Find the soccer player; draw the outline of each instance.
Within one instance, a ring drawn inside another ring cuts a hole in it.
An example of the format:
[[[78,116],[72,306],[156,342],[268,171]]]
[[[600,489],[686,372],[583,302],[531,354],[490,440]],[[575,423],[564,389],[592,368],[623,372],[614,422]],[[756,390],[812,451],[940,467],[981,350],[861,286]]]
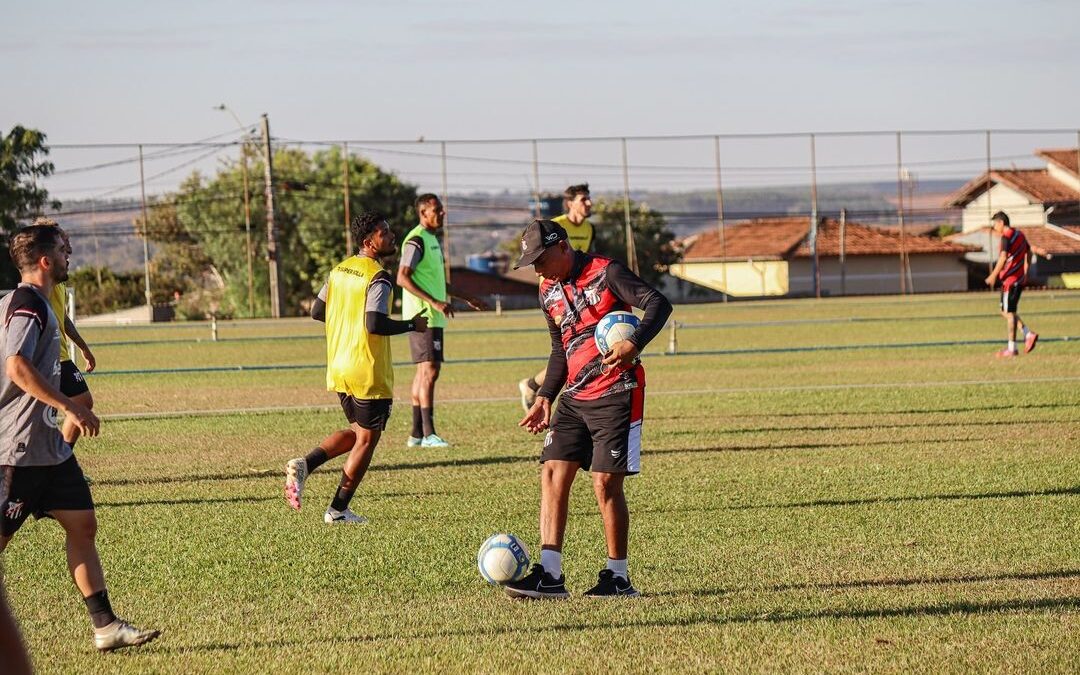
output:
[[[54,287],[49,297],[50,306],[61,325],[60,356],[60,391],[88,409],[93,409],[93,398],[83,375],[75,364],[69,349],[68,337],[78,346],[86,363],[86,372],[93,372],[96,366],[96,360],[86,341],[81,336],[68,313],[67,282],[58,282]],[[79,436],[79,426],[71,419],[66,417],[62,430],[64,439],[73,449]],[[34,225],[44,225],[57,227],[66,248],[69,259],[72,251],[68,234],[52,219],[41,217],[34,221]]]
[[[588,183],[568,186],[563,195],[565,213],[552,219],[566,230],[569,244],[573,249],[588,253],[592,251],[594,239],[594,229],[588,218],[591,214],[592,204]],[[546,370],[541,370],[533,377],[522,379],[518,385],[523,408],[526,412],[531,408],[536,396],[544,381]]]
[[[331,272],[312,309],[312,317],[326,323],[327,349],[327,389],[337,392],[350,429],[336,431],[305,457],[291,460],[286,465],[286,497],[293,508],[300,509],[305,480],[309,474],[331,458],[349,452],[336,493],[324,516],[324,522],[331,524],[362,524],[367,519],[351,511],[349,505],[370,464],[376,446],[391,414],[393,391],[393,372],[390,336],[412,331],[421,333],[427,330],[427,318],[419,317],[405,321],[392,320],[389,316],[393,289],[390,276],[377,260],[395,252],[394,236],[383,216],[364,212],[354,218],[351,224],[352,238],[359,243],[359,253],[339,263]]]
[[[21,228],[12,238],[8,249],[23,282],[0,302],[0,346],[3,350],[4,366],[0,374],[0,473],[0,551],[4,550],[29,515],[54,518],[65,531],[68,568],[86,604],[93,625],[95,645],[101,652],[143,644],[159,636],[159,631],[138,629],[114,615],[108,596],[104,575],[95,543],[97,524],[91,493],[70,445],[65,442],[56,422],[57,409],[63,410],[84,435],[95,436],[99,430],[99,420],[89,409],[59,391],[60,371],[59,352],[60,326],[47,300],[55,284],[67,279],[68,249],[57,227],[38,225]]]
[[[452,294],[446,280],[442,249],[436,234],[444,225],[445,211],[437,195],[427,193],[417,197],[415,204],[420,223],[404,237],[396,283],[402,288],[402,318],[426,315],[430,330],[411,334],[409,338],[412,359],[417,367],[411,390],[413,421],[412,430],[407,442],[408,447],[448,447],[449,443],[436,433],[434,422],[434,391],[444,357],[444,328],[447,324],[447,317],[454,317],[451,298],[458,298],[477,311],[485,309],[484,303],[472,297]]]
[[[1029,256],[1030,247],[1025,236],[1019,229],[1012,228],[1007,214],[999,210],[992,218],[992,226],[994,233],[1000,237],[1000,252],[994,267],[985,281],[991,289],[999,279],[1002,283],[1001,300],[1001,314],[1006,319],[1007,331],[1007,347],[996,353],[998,357],[1017,357],[1016,331],[1019,324],[1024,336],[1025,353],[1032,351],[1037,344],[1038,334],[1022,321],[1018,312],[1018,303],[1027,278],[1030,261]]]
[[[661,331],[672,309],[667,299],[617,261],[575,250],[568,243],[566,230],[553,221],[536,220],[525,229],[521,241],[522,255],[515,267],[532,265],[541,276],[540,301],[547,320],[552,345],[545,382],[519,426],[534,434],[548,429],[541,455],[540,560],[523,580],[504,586],[511,598],[558,599],[569,597],[562,572],[562,552],[571,486],[579,469],[591,471],[593,487],[603,522],[608,558],[597,584],[585,593],[586,597],[637,596],[627,571],[629,512],[624,492],[624,477],[639,473],[645,378],[638,356],[643,348]],[[644,317],[633,337],[613,344],[607,354],[600,354],[593,335],[600,318],[613,311],[628,311],[633,306],[644,310]],[[558,407],[552,419],[551,404],[565,383]]]

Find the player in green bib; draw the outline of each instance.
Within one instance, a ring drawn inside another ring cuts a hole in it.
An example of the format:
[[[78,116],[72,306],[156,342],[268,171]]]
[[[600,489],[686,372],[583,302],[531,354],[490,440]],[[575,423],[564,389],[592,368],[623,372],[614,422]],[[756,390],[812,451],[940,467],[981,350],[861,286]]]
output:
[[[448,318],[454,315],[451,299],[457,298],[476,310],[486,309],[485,304],[475,298],[452,294],[446,280],[444,255],[436,232],[443,227],[446,213],[437,195],[427,193],[419,196],[415,203],[420,223],[404,237],[401,259],[397,275],[397,283],[402,289],[402,318],[408,320],[421,315],[427,317],[429,329],[426,333],[412,333],[409,338],[412,361],[418,365],[411,389],[413,428],[407,443],[407,447],[448,447],[449,443],[436,433],[433,419],[434,391],[444,357],[443,345],[444,333]]]

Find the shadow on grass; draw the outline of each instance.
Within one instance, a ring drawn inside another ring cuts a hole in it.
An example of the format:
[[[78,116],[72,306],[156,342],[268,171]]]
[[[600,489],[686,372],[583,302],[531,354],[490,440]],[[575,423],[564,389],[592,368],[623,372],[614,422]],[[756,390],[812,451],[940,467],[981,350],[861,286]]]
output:
[[[885,410],[832,410],[797,412],[753,413],[729,415],[733,418],[789,418],[835,416],[849,416],[913,414],[959,413],[989,411],[1004,411],[1018,409],[1041,409],[1076,408],[1076,403],[1053,403],[1044,403],[989,405],[966,407],[938,408],[916,408]],[[686,415],[650,415],[649,420],[664,420],[717,419],[716,414],[690,414]]]
[[[646,594],[650,597],[675,597],[682,596],[703,597],[722,596],[748,592],[781,592],[803,590],[831,590],[885,588],[927,585],[943,585],[976,583],[996,581],[1030,581],[1080,578],[1080,569],[1064,569],[1039,572],[1015,572],[979,575],[935,576],[907,578],[858,580],[839,582],[780,584],[753,587],[722,589],[699,589],[683,591],[668,591]]]
[[[1074,496],[1080,494],[1080,486],[1027,491],[1020,490],[969,494],[951,493],[932,495],[923,495],[863,498],[842,500],[838,499],[817,500],[774,504],[759,504],[729,505],[713,507],[684,507],[663,509],[634,508],[631,513],[636,515],[651,514],[665,514],[685,512],[709,512],[737,510],[775,509],[844,506],[857,506],[888,503],[931,501],[971,500],[1040,497]]]
[[[946,425],[950,427],[1016,426],[1025,426],[1039,424],[1076,423],[1072,420],[1062,419],[1025,419],[1023,420],[998,420],[968,421],[952,420],[946,421],[878,424],[874,423],[854,425],[771,427],[753,427],[729,429],[706,429],[709,433],[724,434],[746,434],[764,432],[784,432],[791,431],[812,432],[816,431],[875,430],[919,428],[940,428]],[[702,433],[702,429],[677,429],[656,432],[668,435],[689,435]]]
[[[830,449],[868,447],[886,447],[901,444],[909,445],[916,444],[940,444],[985,441],[993,440],[985,437],[961,437],[955,438],[908,439],[901,440],[894,439],[875,441],[814,443],[788,443],[772,445],[745,445],[731,444],[720,447],[658,449],[642,453],[653,456],[667,456],[683,454],[701,454],[738,452],[801,450]]]
[[[276,480],[283,479],[284,473],[278,470],[261,470],[242,472],[202,474],[179,476],[141,477],[93,480],[92,486],[132,486],[224,481],[272,478]],[[520,462],[536,462],[539,454],[530,454],[526,456],[509,456],[483,457],[471,459],[453,459],[425,462],[387,464],[383,465],[377,463],[372,465],[371,471],[400,471],[505,464]]]
[[[982,602],[955,602],[904,607],[855,610],[840,609],[811,612],[782,612],[759,614],[716,614],[708,616],[645,620],[564,623],[547,626],[504,626],[480,629],[455,629],[406,632],[400,631],[379,635],[355,635],[321,636],[311,639],[284,639],[243,642],[214,642],[186,647],[150,647],[147,651],[160,651],[166,653],[219,652],[247,649],[275,649],[310,646],[321,648],[329,644],[343,644],[420,641],[454,638],[472,638],[505,635],[520,635],[531,638],[548,633],[577,633],[581,631],[679,627],[707,625],[717,626],[762,623],[782,623],[823,620],[876,619],[986,614],[1000,612],[1042,612],[1063,609],[1080,609],[1080,596],[1068,596],[1059,598],[1020,599]]]
[[[131,507],[156,506],[199,505],[266,502],[275,501],[283,501],[282,497],[252,496],[238,496],[236,497],[205,498],[152,499],[116,502],[104,501],[95,501],[95,508]]]

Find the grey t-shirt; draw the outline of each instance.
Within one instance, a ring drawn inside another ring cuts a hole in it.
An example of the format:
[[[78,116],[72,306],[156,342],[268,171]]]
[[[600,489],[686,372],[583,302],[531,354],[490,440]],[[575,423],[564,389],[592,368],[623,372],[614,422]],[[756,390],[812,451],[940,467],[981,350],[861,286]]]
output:
[[[54,466],[66,461],[72,454],[72,449],[63,439],[57,421],[57,410],[26,393],[8,377],[6,366],[8,359],[15,356],[23,356],[54,388],[59,389],[61,372],[59,363],[60,337],[59,324],[45,297],[31,284],[22,284],[0,301],[0,317],[4,318],[0,331],[0,356],[4,367],[0,367],[0,466]]]
[[[399,269],[405,268],[416,269],[423,257],[424,251],[424,245],[422,240],[418,237],[410,240],[404,245],[401,258],[399,264]]]

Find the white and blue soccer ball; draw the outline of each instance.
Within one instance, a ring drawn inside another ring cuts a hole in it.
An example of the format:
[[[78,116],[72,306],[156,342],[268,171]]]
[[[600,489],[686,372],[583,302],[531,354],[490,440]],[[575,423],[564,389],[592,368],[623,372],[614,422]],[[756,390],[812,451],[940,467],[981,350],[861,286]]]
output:
[[[520,580],[526,575],[530,562],[528,551],[525,545],[514,534],[500,533],[493,535],[486,540],[480,548],[477,557],[477,563],[480,573],[487,582],[494,585],[500,585]]]
[[[606,354],[613,345],[632,336],[636,331],[639,325],[639,320],[632,312],[624,311],[615,311],[607,314],[597,323],[594,334],[597,347],[601,354]]]

